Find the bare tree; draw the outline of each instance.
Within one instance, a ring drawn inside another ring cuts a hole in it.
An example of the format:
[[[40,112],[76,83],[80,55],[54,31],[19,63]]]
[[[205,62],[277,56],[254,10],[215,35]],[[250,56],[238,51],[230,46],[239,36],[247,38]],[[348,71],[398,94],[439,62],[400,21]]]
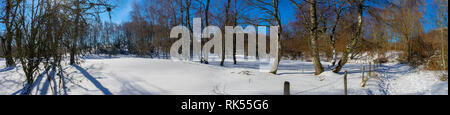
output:
[[[307,26],[310,38],[311,49],[313,57],[313,62],[315,70],[315,75],[320,75],[324,70],[320,61],[319,49],[318,48],[319,46],[318,41],[320,28],[319,28],[317,12],[317,1],[315,0],[311,0],[306,2],[309,6],[309,15],[308,15],[303,14],[304,21],[305,20],[309,20],[309,23],[303,23]],[[295,4],[299,10],[299,11],[303,11],[303,5],[300,4],[293,0],[291,0],[291,3]],[[308,17],[309,16],[309,19],[305,19]]]
[[[276,74],[278,70],[278,68],[282,53],[282,44],[281,40],[283,29],[281,22],[281,14],[279,8],[279,0],[258,0],[254,1],[252,0],[248,0],[249,4],[252,5],[263,12],[268,16],[260,18],[258,19],[263,21],[261,22],[265,22],[271,25],[279,26],[278,27],[278,33],[277,38],[278,36],[278,42],[277,47],[278,45],[277,52],[278,52],[275,57],[273,65],[269,73]],[[260,25],[261,24],[257,23],[261,21],[256,21],[258,22],[254,22],[258,25]]]
[[[234,10],[233,14],[234,12],[233,17],[234,17],[233,24],[235,26],[237,26],[237,0],[234,0]],[[235,64],[237,64],[236,57],[236,45],[233,45],[233,64],[237,65]],[[236,39],[234,36],[233,41],[233,43],[237,44],[236,43]]]
[[[421,29],[422,25],[420,21],[423,16],[418,8],[422,3],[423,1],[418,0],[410,1],[403,1],[399,0],[401,1],[394,1],[391,3],[392,7],[391,6],[389,10],[391,16],[395,16],[391,19],[386,19],[389,21],[389,25],[392,29],[392,30],[397,32],[398,34],[399,32],[400,41],[404,47],[405,52],[400,56],[400,61],[403,63],[407,63],[411,65],[416,66],[420,60],[414,60],[415,57],[417,57],[416,52],[414,49],[415,46],[413,46],[415,37],[419,36]]]
[[[16,20],[17,11],[20,3],[23,1],[21,0],[17,0],[19,1],[13,0],[5,0],[7,1],[3,1],[5,6],[1,6],[4,8],[0,9],[5,11],[4,14],[1,19],[1,23],[4,23],[6,31],[4,36],[5,37],[1,39],[2,43],[2,49],[5,55],[6,62],[6,66],[9,67],[15,66],[15,62],[12,55],[12,45],[14,28],[14,23]]]
[[[81,48],[87,47],[84,42],[87,39],[70,39],[76,36],[75,38],[84,37],[87,31],[80,31],[83,27],[83,29],[87,28],[89,24],[83,16],[98,17],[94,15],[99,13],[98,6],[109,6],[106,2],[99,0],[97,2],[89,1],[70,1],[48,0],[20,0],[18,1],[6,1],[7,6],[5,10],[7,12],[5,16],[8,33],[7,34],[7,38],[13,40],[16,50],[14,57],[19,61],[25,74],[26,80],[26,84],[23,90],[22,94],[30,94],[35,82],[36,76],[42,68],[41,68],[43,64],[44,72],[45,74],[52,69],[57,72],[62,76],[63,71],[60,63],[65,55],[65,46],[72,52],[74,51],[74,45],[81,44]],[[75,51],[81,50],[83,49],[75,49]],[[90,9],[91,12],[86,12]],[[74,53],[71,57],[74,57]],[[7,54],[12,54],[11,52]]]
[[[26,1],[22,2],[19,11],[19,21],[15,28],[19,31],[15,31],[16,36],[15,40],[17,43],[17,47],[18,55],[17,57],[20,61],[25,74],[26,78],[27,85],[26,85],[22,94],[30,94],[32,86],[34,83],[34,78],[35,78],[34,74],[40,69],[39,66],[43,60],[42,58],[44,51],[43,36],[42,28],[43,20],[40,19],[45,13],[43,1],[41,0],[37,1],[33,0],[30,7],[26,6],[29,4]],[[32,16],[27,17],[28,12]]]
[[[335,66],[337,59],[337,53],[335,44],[336,42],[336,29],[338,24],[339,26],[339,22],[340,22],[343,10],[346,1],[340,2],[342,1],[339,1],[333,0],[333,4],[335,4],[334,9],[335,16],[336,16],[333,24],[331,28],[331,32],[329,36],[330,40],[330,48],[331,48],[333,52],[332,57],[333,55],[332,59],[331,66]],[[332,4],[330,3],[329,3],[327,4]]]
[[[204,0],[198,0],[199,8],[198,7],[199,11],[199,15],[200,14],[202,18],[203,16],[205,20],[204,21],[204,27],[208,27],[210,24],[209,25],[210,19],[209,21],[210,13],[210,5],[211,1],[210,0],[206,0],[206,5]],[[203,54],[204,56],[203,52],[200,52],[201,60],[200,58],[200,63],[210,64],[209,63],[209,62],[205,60],[204,59]],[[202,47],[204,43],[204,41],[202,38],[201,41]]]

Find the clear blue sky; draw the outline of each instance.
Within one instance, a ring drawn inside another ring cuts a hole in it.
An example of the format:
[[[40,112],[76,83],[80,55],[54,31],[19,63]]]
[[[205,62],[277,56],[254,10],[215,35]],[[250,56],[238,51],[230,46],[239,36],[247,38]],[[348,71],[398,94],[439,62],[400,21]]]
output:
[[[132,9],[134,2],[140,3],[143,0],[117,0],[116,3],[117,3],[117,7],[111,12],[112,19],[111,21],[115,23],[120,23],[128,21],[130,21],[130,17],[129,12],[133,10]],[[282,18],[282,22],[283,24],[287,24],[290,21],[294,20],[295,17],[294,16],[295,12],[294,7],[295,6],[291,5],[289,0],[281,0],[280,3],[280,10]],[[102,14],[102,20],[105,21],[109,21],[109,18],[107,14]]]
[[[129,14],[132,10],[134,3],[135,2],[139,2],[142,0],[118,0],[113,2],[117,3],[116,4],[116,8],[112,10],[111,15],[111,21],[115,23],[120,23],[125,22],[130,20],[130,16]],[[108,14],[104,13],[103,15],[102,13],[102,20],[105,21],[109,21],[109,18]]]
[[[144,0],[114,0],[116,1],[112,1],[117,5],[116,7],[111,13],[112,18],[111,21],[115,23],[122,23],[128,21],[130,21],[130,16],[129,14],[132,9],[133,5],[135,2],[140,3]],[[280,0],[280,8],[282,19],[282,21],[283,25],[287,24],[292,21],[295,20],[295,15],[294,17],[295,11],[295,6],[292,5],[289,0]],[[423,21],[425,28],[426,32],[427,31],[436,27],[435,25],[430,24],[429,19],[433,16],[431,10],[434,8],[429,6],[431,5],[426,5],[425,16],[425,20],[423,20]],[[103,21],[110,21],[107,13],[105,13],[101,15]],[[0,23],[0,31],[4,30],[4,25]],[[426,0],[426,3],[430,3],[430,0]]]
[[[424,25],[424,27],[427,32],[432,29],[437,28],[438,28],[438,25],[432,23],[432,18],[435,18],[436,16],[435,11],[434,13],[435,8],[436,7],[430,4],[428,4],[432,2],[432,0],[425,0],[425,4],[424,8],[425,6],[424,17],[426,19],[422,20]],[[448,15],[447,13],[447,17],[448,19]]]

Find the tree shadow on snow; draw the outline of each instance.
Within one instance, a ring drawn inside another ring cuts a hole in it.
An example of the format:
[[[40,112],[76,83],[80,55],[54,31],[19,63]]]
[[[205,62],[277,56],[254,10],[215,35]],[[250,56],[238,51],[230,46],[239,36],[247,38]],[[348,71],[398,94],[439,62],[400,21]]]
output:
[[[22,95],[26,95],[27,89],[30,88],[30,92],[28,93],[32,94],[31,93],[35,87],[37,87],[36,92],[36,93],[38,92],[40,87],[39,86],[43,78],[46,74],[48,71],[48,70],[47,68],[44,72],[39,75],[33,83],[34,84],[27,84],[24,86],[25,87],[11,94],[14,95],[18,95],[18,94]]]
[[[41,90],[40,95],[47,95],[48,89],[50,86],[50,82],[53,81],[55,85],[56,83],[55,84],[55,79],[54,77],[56,73],[55,69],[54,71],[53,69],[50,73],[50,74],[45,81]],[[54,87],[53,90],[54,90],[54,94],[56,94],[56,89],[58,88]]]
[[[84,69],[77,65],[73,65],[73,67],[75,67],[77,69],[90,81],[99,89],[106,95],[114,95],[106,88],[97,80]]]
[[[0,72],[6,72],[14,69],[16,67],[13,66],[11,67],[6,67],[2,69],[0,69]]]
[[[281,72],[275,75],[300,75],[304,74],[305,75],[312,75],[316,73],[314,72]]]

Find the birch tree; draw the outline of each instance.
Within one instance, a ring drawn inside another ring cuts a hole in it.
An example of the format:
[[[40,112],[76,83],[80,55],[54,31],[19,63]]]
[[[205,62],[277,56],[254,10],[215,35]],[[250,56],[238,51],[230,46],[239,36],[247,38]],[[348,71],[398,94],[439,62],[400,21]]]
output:
[[[15,31],[13,25],[14,27],[14,22],[16,21],[16,17],[19,5],[22,1],[23,0],[4,0],[6,1],[1,1],[3,2],[2,7],[4,8],[0,9],[4,11],[4,12],[3,16],[0,19],[0,23],[2,23],[5,25],[5,29],[6,29],[4,37],[2,38],[1,39],[2,50],[5,56],[6,64],[7,67],[11,67],[15,66],[15,62],[12,55],[12,44],[14,32]]]
[[[86,0],[76,0],[72,2],[71,1],[67,1],[66,5],[70,5],[71,6],[66,6],[66,8],[70,9],[71,13],[74,15],[73,24],[74,27],[73,32],[74,33],[73,38],[70,45],[69,44],[70,54],[70,63],[71,65],[75,64],[76,58],[77,53],[78,55],[77,45],[80,39],[81,36],[82,38],[81,32],[82,26],[81,24],[86,22],[88,16],[89,17],[96,16],[100,13],[109,12],[113,6],[106,0],[94,0],[90,1]]]
[[[223,25],[228,26],[230,23],[231,19],[230,14],[231,0],[227,0],[226,2],[225,9],[225,24]],[[224,66],[224,62],[226,57],[225,50],[225,37],[222,37],[222,55],[221,59],[220,66]]]
[[[315,0],[312,0],[304,2],[309,6],[309,10],[306,10],[310,13],[308,15],[304,14],[303,15],[302,17],[305,18],[302,20],[309,21],[304,23],[307,27],[306,27],[309,33],[311,48],[313,58],[313,62],[315,70],[315,75],[320,75],[324,70],[320,61],[319,49],[319,45],[317,41],[319,37],[319,28],[317,12],[317,1]],[[298,9],[298,10],[302,12],[304,4],[298,3],[298,2],[294,0],[290,0]],[[309,18],[309,19],[306,18],[310,17]]]
[[[278,26],[278,30],[277,40],[278,42],[276,46],[277,46],[277,52],[272,66],[269,72],[269,73],[276,74],[277,74],[279,64],[282,54],[282,44],[281,40],[283,29],[281,22],[281,13],[279,9],[279,0],[260,0],[252,1],[254,0],[249,0],[249,4],[252,5],[263,12],[268,16],[266,17],[264,17],[260,18],[260,19],[273,26]],[[257,24],[255,25],[259,25],[261,24]],[[262,52],[257,52],[260,53]]]

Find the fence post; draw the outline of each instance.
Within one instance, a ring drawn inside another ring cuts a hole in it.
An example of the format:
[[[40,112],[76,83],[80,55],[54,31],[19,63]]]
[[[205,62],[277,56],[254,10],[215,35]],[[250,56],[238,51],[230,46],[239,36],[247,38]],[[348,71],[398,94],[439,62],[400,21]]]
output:
[[[379,68],[379,62],[376,62],[375,67],[376,69]]]
[[[290,83],[287,81],[285,81],[284,86],[284,95],[290,95]]]
[[[376,72],[377,67],[375,63],[373,70],[373,72]]]
[[[362,69],[362,81],[366,80],[365,79],[364,75],[365,73],[365,66],[363,64]]]
[[[364,75],[365,73],[365,67],[363,64],[362,71],[362,81],[360,85],[362,86],[360,87],[365,87],[367,79],[366,79]]]
[[[347,95],[348,95],[347,90],[347,71],[345,71],[344,76],[344,94]]]

